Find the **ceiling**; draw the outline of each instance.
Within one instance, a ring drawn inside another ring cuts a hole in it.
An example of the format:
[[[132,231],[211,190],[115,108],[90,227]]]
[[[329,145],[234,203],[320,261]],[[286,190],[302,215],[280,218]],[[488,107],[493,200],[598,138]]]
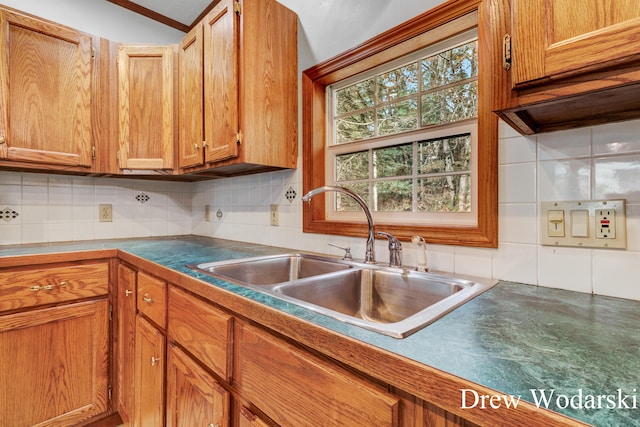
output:
[[[215,1],[209,0],[108,0],[110,2],[165,24],[182,31],[187,32],[193,23],[197,22],[202,15],[207,12]]]

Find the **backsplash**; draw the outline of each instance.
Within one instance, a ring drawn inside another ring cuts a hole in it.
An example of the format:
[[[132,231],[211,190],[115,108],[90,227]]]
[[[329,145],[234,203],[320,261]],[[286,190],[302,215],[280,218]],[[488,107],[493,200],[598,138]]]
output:
[[[504,124],[500,123],[499,166],[499,248],[491,249],[428,245],[428,264],[431,269],[443,271],[640,300],[640,287],[636,285],[640,270],[640,120],[525,137],[520,135]],[[302,173],[299,169],[192,183],[185,183],[6,172],[0,172],[0,244],[8,244],[193,234],[339,255],[343,252],[328,245],[350,246],[354,257],[363,258],[365,239],[302,233]],[[627,250],[608,250],[539,246],[538,204],[543,201],[605,199],[624,198],[627,202]],[[113,204],[113,222],[98,222],[98,204]],[[417,252],[413,244],[405,241],[403,249],[405,265],[415,265]],[[376,244],[377,260],[385,260],[388,254],[386,241],[378,240]],[[273,203],[278,205],[279,226],[270,226],[270,207]],[[209,221],[205,221],[205,204],[210,206]]]

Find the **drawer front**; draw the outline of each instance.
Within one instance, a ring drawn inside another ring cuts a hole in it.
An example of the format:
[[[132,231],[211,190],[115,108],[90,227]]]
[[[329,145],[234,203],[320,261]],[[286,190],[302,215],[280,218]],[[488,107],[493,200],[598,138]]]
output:
[[[167,284],[162,280],[143,272],[138,272],[137,291],[137,305],[138,311],[146,316],[160,327],[166,329],[166,300]]]
[[[228,381],[231,379],[232,347],[231,349],[232,337],[233,319],[231,315],[225,313],[209,304],[172,286],[169,291],[168,326],[168,333],[170,338],[181,345],[191,353],[203,364]]]
[[[397,426],[399,421],[399,399],[393,396],[380,387],[368,382],[356,375],[308,353],[262,330],[249,325],[240,325],[236,338],[238,353],[235,357],[237,365],[234,369],[234,375],[240,390],[240,394],[280,425],[321,425],[325,427],[358,426]]]
[[[107,262],[61,266],[60,265],[44,266],[31,269],[9,270],[0,271],[0,311],[11,310],[104,295],[108,294],[109,275]]]

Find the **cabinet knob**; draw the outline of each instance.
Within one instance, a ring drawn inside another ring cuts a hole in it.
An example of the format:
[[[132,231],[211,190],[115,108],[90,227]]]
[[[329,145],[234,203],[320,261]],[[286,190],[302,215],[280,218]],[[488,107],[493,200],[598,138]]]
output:
[[[155,366],[160,360],[160,358],[151,357],[150,361],[151,365],[151,366]]]
[[[199,149],[199,145],[196,143],[194,143],[194,149],[197,150]]]
[[[143,301],[149,304],[152,304],[154,301],[154,299],[150,297],[147,293],[145,293],[142,298]]]
[[[125,292],[125,296],[127,297],[131,295],[132,293],[133,295],[133,291],[126,289]]]
[[[6,140],[4,136],[0,136],[0,145],[3,144],[7,143],[6,142]]]

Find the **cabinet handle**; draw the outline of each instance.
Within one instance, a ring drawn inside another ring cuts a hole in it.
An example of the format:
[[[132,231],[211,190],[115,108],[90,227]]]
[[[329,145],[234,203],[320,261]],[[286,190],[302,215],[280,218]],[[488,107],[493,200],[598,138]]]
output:
[[[154,301],[154,299],[150,297],[147,293],[145,293],[142,298],[143,301],[147,303],[152,304]]]
[[[32,292],[37,292],[41,290],[45,290],[49,291],[53,290],[56,286],[60,288],[67,286],[69,284],[67,281],[63,281],[56,285],[44,285],[46,286],[34,285],[32,286],[28,289]]]
[[[126,289],[125,292],[125,296],[127,297],[131,295],[132,293],[133,295],[133,291]]]
[[[151,366],[155,366],[160,360],[160,358],[151,357],[150,361],[151,365]]]
[[[6,142],[6,140],[4,136],[0,136],[0,145],[5,144]]]
[[[199,145],[196,143],[194,143],[194,149],[197,150],[199,149]]]
[[[211,423],[207,426],[210,427],[220,427],[220,424],[216,423],[217,424]]]

